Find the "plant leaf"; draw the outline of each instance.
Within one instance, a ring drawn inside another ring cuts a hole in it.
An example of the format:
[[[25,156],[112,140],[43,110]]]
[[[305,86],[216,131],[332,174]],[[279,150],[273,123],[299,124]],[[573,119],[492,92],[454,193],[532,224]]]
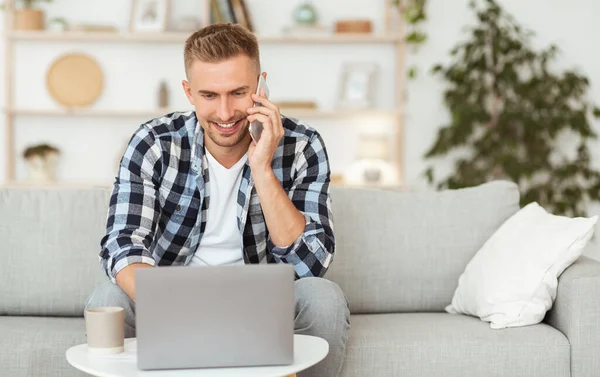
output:
[[[407,35],[406,40],[409,43],[416,44],[420,44],[426,41],[427,37],[425,34],[419,31],[416,30],[411,32]]]
[[[408,71],[408,75],[409,79],[413,79],[416,78],[417,74],[417,67],[415,66],[411,66]]]

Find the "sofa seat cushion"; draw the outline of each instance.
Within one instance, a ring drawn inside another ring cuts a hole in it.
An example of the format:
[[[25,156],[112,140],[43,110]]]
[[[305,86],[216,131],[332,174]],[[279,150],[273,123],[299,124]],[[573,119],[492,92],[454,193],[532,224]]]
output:
[[[403,313],[395,314],[351,315],[351,329],[342,377],[377,376],[426,376],[465,377],[570,377],[570,343],[561,332],[546,324],[499,330],[492,330],[488,324],[474,317],[441,313]]]
[[[34,317],[0,316],[0,369],[0,375],[13,377],[28,376],[88,376],[82,372],[79,372],[66,361],[65,352],[69,347],[86,342],[84,318]]]

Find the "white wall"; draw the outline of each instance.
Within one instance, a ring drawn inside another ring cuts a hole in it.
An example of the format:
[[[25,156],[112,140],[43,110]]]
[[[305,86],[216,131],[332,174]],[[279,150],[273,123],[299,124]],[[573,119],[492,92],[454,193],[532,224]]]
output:
[[[152,45],[59,43],[47,44],[20,42],[15,56],[18,63],[16,105],[40,108],[52,108],[56,106],[43,88],[45,71],[52,59],[64,52],[76,50],[88,52],[97,58],[106,73],[105,92],[96,105],[100,108],[153,108],[156,104],[156,88],[160,79],[169,80],[173,105],[188,106],[179,84],[183,76],[180,45]],[[435,63],[448,61],[448,52],[464,34],[461,28],[473,20],[465,0],[429,0],[428,42],[418,50],[409,52],[407,65],[417,65],[420,70],[419,77],[408,84],[404,136],[405,184],[415,187],[425,187],[421,174],[425,166],[422,156],[434,139],[437,128],[445,123],[448,116],[442,102],[443,84],[425,72]],[[393,108],[395,94],[394,51],[389,45],[263,45],[261,50],[264,69],[268,72],[274,100],[314,97],[322,107],[332,107],[338,88],[339,70],[344,60],[374,60],[380,63],[382,79],[377,92],[379,107]],[[60,173],[62,179],[92,181],[111,179],[118,154],[131,133],[143,119],[40,118],[19,116],[16,135],[18,152],[31,142],[48,141],[58,145],[64,152]],[[580,68],[591,80],[593,98],[600,104],[600,52],[597,48],[600,32],[595,15],[600,14],[600,3],[593,0],[577,0],[570,2],[558,0],[499,0],[524,25],[536,31],[535,45],[542,46],[554,41],[563,50],[559,66]],[[328,121],[315,119],[310,122],[323,134],[330,153],[334,173],[340,173],[353,158],[359,131],[388,126],[385,120]],[[90,11],[90,1],[70,0],[58,0],[46,7],[49,17],[62,16],[73,22],[106,22],[125,29],[128,23],[129,2],[121,0],[92,0],[101,7]],[[371,0],[316,0],[322,22],[329,23],[336,17],[366,17],[375,20],[377,32],[383,28],[383,2]],[[291,20],[292,9],[299,1],[247,0],[258,34],[275,34]],[[186,14],[202,14],[198,3],[186,0],[173,0],[173,18]],[[600,258],[600,244],[596,239],[588,253]],[[4,178],[4,154],[0,152],[0,184]],[[20,161],[18,168],[18,178],[24,178],[25,170]],[[595,164],[600,167],[600,155],[595,147]],[[590,213],[600,213],[600,206],[590,207]],[[0,145],[4,145],[4,132],[0,132]]]

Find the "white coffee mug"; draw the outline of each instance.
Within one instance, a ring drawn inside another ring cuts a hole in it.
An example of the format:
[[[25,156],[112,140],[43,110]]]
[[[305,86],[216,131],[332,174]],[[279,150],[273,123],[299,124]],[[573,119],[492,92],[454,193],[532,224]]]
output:
[[[90,353],[105,355],[116,354],[120,353],[124,351],[124,309],[120,307],[100,307],[98,308],[90,308],[86,309],[85,314],[86,330],[88,349]]]

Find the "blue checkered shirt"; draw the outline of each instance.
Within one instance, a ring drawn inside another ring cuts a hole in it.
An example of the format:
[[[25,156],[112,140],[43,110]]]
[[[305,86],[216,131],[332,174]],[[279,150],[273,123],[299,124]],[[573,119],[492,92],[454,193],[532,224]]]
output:
[[[210,180],[204,146],[203,127],[198,127],[195,112],[174,112],[140,125],[130,140],[119,166],[110,201],[105,234],[101,240],[100,264],[113,283],[118,272],[132,263],[145,263],[155,266],[187,265],[199,245],[206,226],[207,209],[210,204]],[[285,247],[277,247],[271,241],[248,162],[245,166],[237,197],[237,221],[245,263],[286,263],[294,265],[296,278],[316,276],[322,277],[332,262],[335,246],[329,190],[330,170],[325,144],[317,131],[295,119],[282,116],[284,135],[274,155],[272,166],[275,175],[297,209],[304,215],[306,222],[304,231],[296,241]]]

